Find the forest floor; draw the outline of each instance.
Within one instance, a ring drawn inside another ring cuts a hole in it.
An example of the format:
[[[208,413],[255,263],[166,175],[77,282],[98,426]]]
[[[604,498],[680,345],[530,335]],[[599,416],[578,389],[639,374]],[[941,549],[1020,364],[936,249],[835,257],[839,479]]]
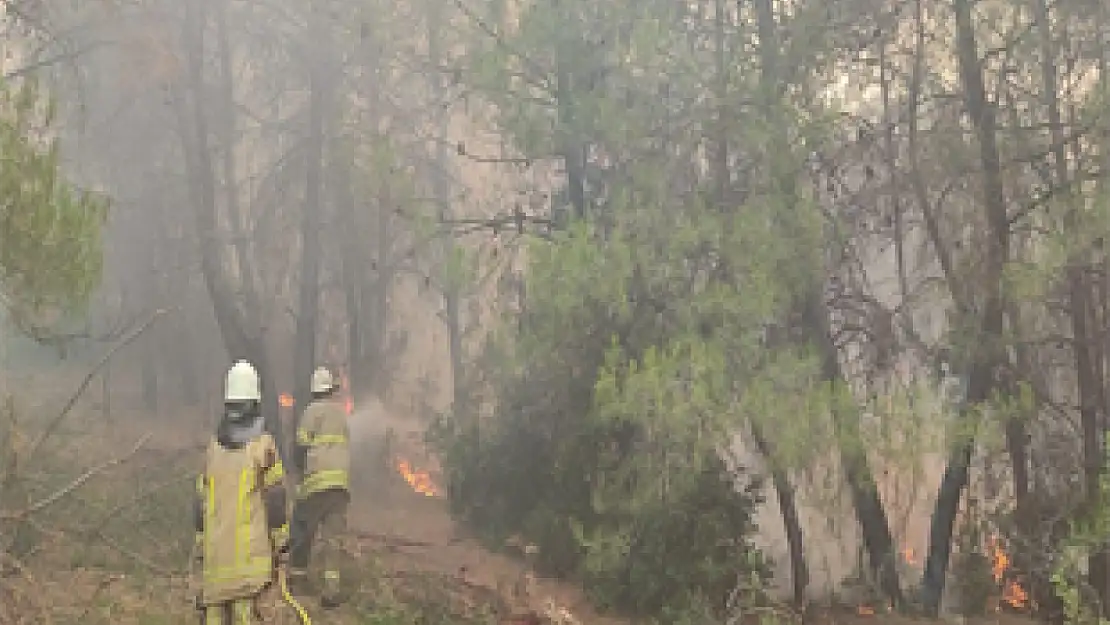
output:
[[[25,463],[16,500],[11,489],[0,493],[0,513],[20,508],[19,501],[40,502],[63,490],[64,494],[33,514],[19,532],[18,565],[0,573],[0,623],[162,625],[198,622],[191,603],[195,587],[188,568],[192,540],[189,498],[208,432],[201,418],[176,420],[117,416],[106,422],[96,402],[83,402],[52,439],[49,451]],[[438,490],[439,476],[434,460],[422,444],[423,425],[413,419],[400,418],[379,407],[357,409],[352,417],[353,463],[352,505],[349,514],[351,557],[344,563],[345,579],[354,581],[347,606],[327,613],[311,602],[305,605],[316,624],[354,625],[581,623],[585,625],[618,625],[629,621],[599,615],[572,584],[532,577],[522,557],[490,551],[455,525]],[[882,615],[828,614],[813,621],[841,625],[912,624],[914,619]],[[294,613],[274,598],[269,602],[272,623],[296,624]],[[974,624],[1020,625],[1029,621],[1013,615],[997,615]],[[42,406],[22,405],[16,414],[43,413]],[[65,489],[86,471],[88,478],[79,488]],[[146,436],[150,438],[135,452],[132,447]],[[574,619],[551,619],[555,612]],[[114,457],[119,463],[103,466]]]
[[[7,571],[0,570],[0,623],[151,625],[198,622],[192,599],[196,586],[190,571],[192,478],[196,475],[210,431],[204,416],[149,417],[114,408],[111,419],[105,420],[104,406],[95,399],[82,399],[38,455],[19,469],[19,489],[0,489],[0,531],[5,517],[33,505],[37,510],[16,533],[18,562]],[[549,580],[533,580],[522,558],[492,552],[458,529],[439,490],[438,468],[423,444],[423,426],[417,420],[391,417],[379,407],[352,415],[352,503],[349,512],[350,557],[342,565],[350,594],[345,607],[326,612],[312,602],[305,603],[315,625],[369,623],[385,625],[538,623],[559,622],[539,616],[545,612],[563,612],[585,624],[608,625],[628,622],[597,615],[574,586]],[[35,437],[28,415],[44,415],[47,421],[65,399],[17,403],[15,416],[0,433],[17,430],[16,447],[25,453]],[[297,623],[293,611],[279,601],[276,592],[267,601],[273,623]],[[68,487],[81,476],[86,478],[76,489]],[[9,456],[6,448],[0,448],[0,461]]]

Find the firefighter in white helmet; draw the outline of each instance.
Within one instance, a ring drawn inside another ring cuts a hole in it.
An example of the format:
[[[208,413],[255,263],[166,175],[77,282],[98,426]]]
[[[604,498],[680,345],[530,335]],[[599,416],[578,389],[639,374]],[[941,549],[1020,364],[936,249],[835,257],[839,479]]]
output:
[[[307,577],[314,537],[319,532],[322,545],[317,560],[323,575],[319,601],[323,607],[333,607],[340,601],[340,579],[337,557],[341,551],[342,536],[346,529],[346,518],[349,501],[349,473],[348,426],[345,407],[338,397],[336,384],[332,372],[323,366],[314,371],[311,381],[312,401],[306,407],[297,430],[294,458],[303,478],[292,515],[290,550],[289,557],[291,586],[302,592],[314,586]]]
[[[205,625],[247,625],[261,622],[258,600],[260,595],[274,580],[279,557],[287,545],[286,504],[283,469],[274,439],[263,428],[259,375],[250,363],[240,360],[231,367],[226,376],[224,411],[215,436],[208,446],[204,473],[197,477],[197,497],[195,521],[199,555],[203,565],[201,591],[197,601]]]

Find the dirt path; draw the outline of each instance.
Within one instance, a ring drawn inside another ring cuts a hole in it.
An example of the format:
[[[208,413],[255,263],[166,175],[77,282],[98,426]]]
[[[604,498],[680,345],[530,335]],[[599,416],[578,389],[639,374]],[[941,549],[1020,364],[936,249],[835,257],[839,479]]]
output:
[[[629,621],[598,616],[585,600],[581,591],[568,584],[545,579],[527,580],[528,568],[522,560],[491,552],[461,532],[450,516],[443,497],[419,494],[401,478],[394,461],[398,457],[407,460],[417,472],[428,471],[434,484],[438,472],[422,442],[422,425],[414,420],[390,416],[383,407],[377,405],[356,410],[351,420],[353,493],[350,521],[352,531],[362,543],[383,554],[384,564],[394,572],[419,571],[452,576],[479,591],[497,593],[510,602],[519,605],[526,603],[536,610],[549,601],[566,609],[585,625],[619,625]]]

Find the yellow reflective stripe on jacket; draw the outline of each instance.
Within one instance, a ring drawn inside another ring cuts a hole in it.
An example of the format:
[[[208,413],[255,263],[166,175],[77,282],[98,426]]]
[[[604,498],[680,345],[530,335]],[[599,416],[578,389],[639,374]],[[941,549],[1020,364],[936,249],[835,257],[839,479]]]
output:
[[[312,445],[313,436],[311,432],[302,428],[297,430],[296,435],[296,440],[297,444],[307,446]]]
[[[277,485],[283,482],[284,478],[284,472],[283,465],[279,459],[265,474],[264,479],[264,487],[269,487]]]
[[[207,500],[204,507],[205,517],[204,526],[206,532],[211,532],[214,525],[214,520],[216,511],[215,502],[215,485],[213,479],[205,476],[204,478],[207,491]],[[209,576],[209,567],[207,563],[212,561],[211,556],[214,549],[212,541],[206,540],[204,552],[205,568],[205,577]]]
[[[251,513],[249,497],[250,493],[252,476],[248,470],[240,472],[238,488],[238,497],[236,513],[236,538],[234,543],[235,555],[233,562],[239,563],[249,559],[251,537],[250,535],[251,529],[249,521]]]
[[[316,434],[300,428],[297,432],[297,443],[304,446],[326,445],[333,444],[347,444],[347,437],[343,435],[333,434]]]
[[[307,476],[301,486],[300,493],[303,496],[316,492],[325,490],[338,488],[345,489],[349,489],[349,476],[346,471],[338,470],[323,470]]]
[[[250,502],[252,483],[252,471],[246,467],[239,474],[235,523],[234,556],[230,565],[218,567],[208,564],[214,561],[212,550],[216,549],[213,541],[205,541],[205,558],[204,575],[207,581],[214,582],[232,581],[258,575],[269,574],[273,561],[268,557],[259,557],[251,558],[251,519],[253,513]],[[214,479],[207,476],[207,504],[205,508],[205,528],[215,527],[214,517],[216,509],[215,502],[216,489]]]

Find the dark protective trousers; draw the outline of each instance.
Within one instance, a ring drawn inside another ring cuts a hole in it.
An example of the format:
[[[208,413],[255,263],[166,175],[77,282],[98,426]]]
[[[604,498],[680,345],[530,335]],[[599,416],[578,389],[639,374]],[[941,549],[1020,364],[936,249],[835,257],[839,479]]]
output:
[[[289,562],[292,576],[303,579],[307,576],[312,557],[313,544],[318,539],[321,547],[315,558],[317,564],[322,571],[323,582],[321,595],[323,600],[337,600],[339,590],[339,569],[340,555],[343,548],[342,540],[347,528],[347,512],[350,496],[346,490],[333,489],[309,494],[295,503],[290,526],[290,539]]]

